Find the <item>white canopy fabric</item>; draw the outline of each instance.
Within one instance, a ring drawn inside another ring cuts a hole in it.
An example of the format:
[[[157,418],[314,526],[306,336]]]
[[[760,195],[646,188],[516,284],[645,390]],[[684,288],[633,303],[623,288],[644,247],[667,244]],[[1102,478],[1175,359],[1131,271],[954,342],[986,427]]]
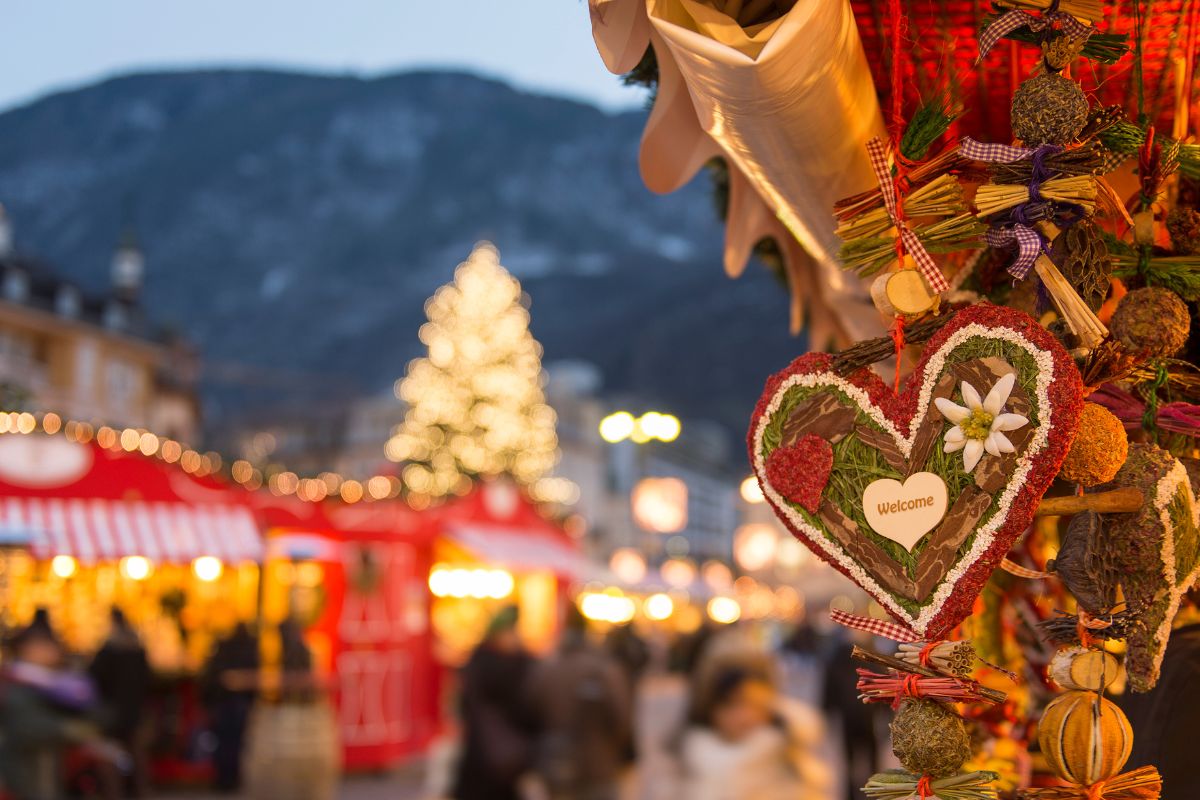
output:
[[[10,539],[27,543],[36,558],[49,558],[60,554],[73,556],[86,564],[139,555],[160,563],[186,563],[199,556],[214,556],[228,563],[261,560],[264,545],[250,509],[232,505],[193,505],[175,502],[151,502],[82,498],[0,497],[0,540]]]
[[[801,1],[778,21],[749,34],[701,0],[590,0],[594,40],[607,67],[618,74],[632,69],[651,43],[657,56],[660,79],[655,104],[642,138],[641,171],[647,187],[665,193],[684,185],[711,156],[723,155],[730,164],[731,194],[726,231],[725,266],[731,276],[742,272],[755,242],[769,235],[781,244],[793,292],[792,326],[798,329],[803,305],[812,316],[809,327],[814,348],[833,341],[840,345],[883,334],[884,326],[862,281],[843,272],[836,258],[839,246],[831,207],[837,199],[871,188],[874,180],[864,144],[872,137],[884,134],[882,114],[848,0]]]

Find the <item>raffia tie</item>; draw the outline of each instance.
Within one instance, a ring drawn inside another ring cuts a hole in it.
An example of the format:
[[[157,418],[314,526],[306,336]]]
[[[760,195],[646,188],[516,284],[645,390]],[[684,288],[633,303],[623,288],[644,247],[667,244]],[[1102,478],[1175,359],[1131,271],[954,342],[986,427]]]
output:
[[[923,774],[917,783],[917,792],[921,800],[927,800],[935,796],[932,784],[932,776]]]
[[[1162,789],[1162,780],[1156,768],[1152,766],[1147,766],[1086,786],[1079,785],[1027,790],[1020,797],[1029,800],[1159,800]]]
[[[950,287],[943,274],[915,232],[909,227],[902,211],[901,187],[892,176],[890,149],[880,138],[876,137],[867,142],[868,155],[879,186],[884,204],[890,220],[897,230],[898,238],[897,247],[898,253],[906,252],[912,256],[919,272],[924,278],[933,292],[938,293],[948,291]]]

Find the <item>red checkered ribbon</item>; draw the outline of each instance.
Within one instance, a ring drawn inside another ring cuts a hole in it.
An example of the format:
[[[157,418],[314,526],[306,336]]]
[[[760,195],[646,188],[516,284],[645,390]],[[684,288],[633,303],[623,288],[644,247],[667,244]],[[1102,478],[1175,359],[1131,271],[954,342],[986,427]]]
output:
[[[1004,557],[1000,563],[1000,567],[1007,572],[1018,577],[1029,579],[1042,579],[1051,577],[1051,573],[1030,569],[1023,566],[1012,561]]]
[[[919,635],[905,626],[884,620],[859,616],[854,614],[837,609],[830,609],[830,616],[831,620],[845,627],[866,632],[876,636],[880,636],[898,642],[911,642],[920,640]]]
[[[940,269],[929,254],[917,235],[907,225],[902,212],[900,193],[892,174],[890,149],[877,136],[866,143],[872,167],[880,187],[881,193],[889,218],[897,230],[900,243],[905,251],[912,255],[919,271],[933,292],[938,293],[948,291],[950,287]]]
[[[1095,28],[1079,20],[1070,14],[1057,10],[1048,10],[1040,16],[1034,16],[1022,10],[1014,9],[1005,13],[985,28],[979,36],[979,61],[983,60],[997,42],[1009,34],[1023,27],[1028,27],[1031,31],[1039,32],[1057,24],[1062,31],[1072,39],[1088,38]]]

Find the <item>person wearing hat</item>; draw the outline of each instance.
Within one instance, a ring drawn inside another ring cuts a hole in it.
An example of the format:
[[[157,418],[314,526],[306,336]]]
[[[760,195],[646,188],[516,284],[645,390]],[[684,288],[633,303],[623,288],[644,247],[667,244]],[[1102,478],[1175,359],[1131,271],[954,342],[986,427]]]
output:
[[[497,613],[488,626],[483,639],[461,672],[461,713],[463,728],[463,745],[452,792],[453,800],[519,800],[518,783],[532,766],[534,726],[525,699],[525,688],[533,662],[523,646],[517,632],[518,612],[515,606],[508,606]]]

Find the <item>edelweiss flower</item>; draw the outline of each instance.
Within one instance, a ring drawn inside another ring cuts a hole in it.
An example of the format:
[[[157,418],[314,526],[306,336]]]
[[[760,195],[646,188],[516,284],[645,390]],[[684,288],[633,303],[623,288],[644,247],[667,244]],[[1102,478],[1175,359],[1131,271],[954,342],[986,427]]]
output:
[[[973,386],[964,380],[961,385],[961,392],[965,408],[945,398],[935,398],[935,404],[943,416],[955,425],[945,433],[944,453],[962,451],[965,471],[971,473],[985,452],[997,457],[1016,450],[1004,432],[1020,429],[1030,421],[1022,415],[1002,412],[1015,383],[1015,373],[1009,373],[998,380],[983,401]]]

